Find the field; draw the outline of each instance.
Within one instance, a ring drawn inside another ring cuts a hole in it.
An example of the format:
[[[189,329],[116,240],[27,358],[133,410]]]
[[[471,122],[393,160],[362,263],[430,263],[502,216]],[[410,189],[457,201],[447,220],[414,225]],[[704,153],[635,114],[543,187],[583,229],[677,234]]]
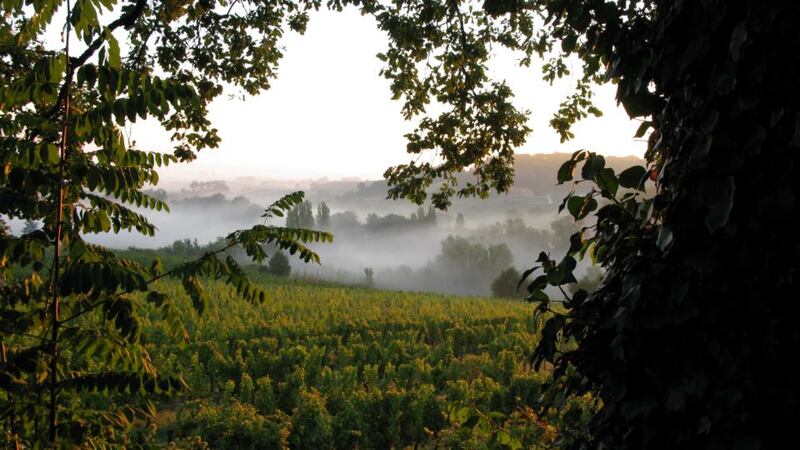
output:
[[[262,305],[252,305],[238,299],[224,285],[212,286],[214,300],[200,317],[192,311],[178,284],[163,284],[159,290],[181,298],[181,313],[189,331],[189,340],[179,345],[167,337],[164,322],[154,314],[142,327],[153,359],[163,373],[183,376],[190,387],[177,398],[161,401],[155,422],[146,426],[143,438],[181,447],[225,449],[315,448],[368,449],[405,448],[550,448],[558,446],[568,431],[571,437],[587,419],[592,403],[585,399],[571,401],[563,411],[536,411],[550,374],[533,370],[526,362],[536,341],[537,322],[531,305],[518,301],[382,291],[363,288],[297,283],[278,284],[265,279],[270,296]]]

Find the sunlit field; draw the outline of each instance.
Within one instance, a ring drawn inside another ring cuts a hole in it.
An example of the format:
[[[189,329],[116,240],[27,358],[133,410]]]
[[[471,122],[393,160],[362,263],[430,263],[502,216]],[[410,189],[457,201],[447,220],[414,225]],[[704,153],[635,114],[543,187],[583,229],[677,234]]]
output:
[[[536,411],[530,407],[538,403],[549,377],[547,371],[535,372],[526,361],[536,342],[537,321],[532,306],[520,301],[372,290],[359,287],[321,286],[260,280],[268,286],[269,298],[262,304],[246,304],[223,285],[211,285],[212,299],[203,315],[196,315],[177,283],[164,283],[159,290],[180,298],[180,310],[190,335],[180,346],[167,336],[169,327],[156,314],[142,325],[148,349],[163,374],[183,375],[190,389],[176,398],[161,403],[154,424],[146,424],[143,437],[183,447],[224,449],[271,448],[551,448],[559,443],[559,432],[566,419],[574,426],[584,418],[591,402],[576,402],[565,411]]]

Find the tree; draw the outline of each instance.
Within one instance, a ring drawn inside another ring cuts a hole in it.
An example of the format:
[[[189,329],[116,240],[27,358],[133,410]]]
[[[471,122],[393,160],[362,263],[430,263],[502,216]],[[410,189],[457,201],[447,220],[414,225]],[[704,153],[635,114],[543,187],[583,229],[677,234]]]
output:
[[[307,200],[295,206],[288,214],[286,218],[286,226],[292,228],[312,228],[314,225],[314,215],[311,202]]]
[[[330,224],[330,209],[325,202],[321,202],[318,204],[317,211],[316,222],[319,227],[328,227]]]
[[[492,282],[491,287],[492,295],[496,297],[505,298],[521,297],[519,291],[517,288],[521,275],[514,267],[509,267],[509,268],[500,273],[500,275]]]
[[[459,230],[463,230],[465,226],[465,220],[464,216],[460,211],[457,215],[455,223],[456,223],[456,229]]]
[[[435,208],[433,206],[429,206],[428,213],[424,216],[424,220],[423,221],[421,217],[421,222],[422,222],[426,225],[431,226],[435,226],[437,222],[437,216]]]
[[[558,171],[558,181],[591,184],[591,191],[571,192],[562,204],[576,220],[592,214],[597,224],[573,234],[567,256],[556,261],[543,253],[538,260],[546,278],[535,278],[528,287],[543,312],[549,309],[542,287],[574,282],[575,256],[588,255],[606,270],[602,287],[591,294],[581,289],[566,298],[566,313],[550,314],[536,353],[536,362],[552,362],[568,393],[594,392],[604,404],[591,424],[589,448],[777,448],[792,437],[800,399],[792,371],[800,362],[794,343],[800,342],[800,329],[794,324],[800,305],[791,299],[798,286],[794,274],[800,247],[786,238],[794,234],[798,189],[800,87],[793,81],[800,73],[800,37],[794,28],[800,21],[800,6],[794,2],[711,2],[650,1],[612,3],[567,1],[553,4],[548,23],[565,37],[563,50],[580,56],[587,71],[617,82],[617,97],[631,117],[642,117],[639,137],[652,130],[648,140],[647,167],[632,167],[619,173],[606,167],[603,156],[584,151],[577,152]],[[644,186],[654,181],[656,196],[644,195]]]
[[[364,268],[365,280],[365,282],[366,286],[371,288],[374,287],[374,270],[370,267],[366,267],[368,268]]]
[[[291,266],[289,260],[283,252],[277,250],[270,259],[268,265],[268,272],[274,275],[281,277],[286,277],[290,275],[291,271]]]
[[[441,241],[441,253],[438,258],[442,265],[463,271],[469,276],[477,274],[486,274],[492,277],[510,266],[513,262],[513,255],[506,244],[495,244],[487,247],[478,242],[473,242],[466,238],[452,235]]]
[[[2,355],[0,362],[0,422],[5,442],[24,448],[100,447],[125,445],[128,430],[155,411],[150,400],[186,387],[181,377],[160,375],[140,337],[138,322],[144,307],[160,310],[176,342],[189,338],[171,298],[159,290],[158,279],[178,278],[199,313],[209,300],[202,286],[208,277],[226,280],[245,301],[262,301],[266,292],[250,283],[240,266],[223,252],[237,246],[256,262],[264,262],[266,243],[291,252],[307,262],[320,260],[304,243],[331,241],[330,233],[262,225],[229,233],[222,248],[164,272],[158,260],[144,266],[84,240],[83,235],[124,230],[154,235],[155,227],[131,206],[166,211],[167,204],[143,191],[157,183],[160,166],[194,160],[197,151],[217,146],[219,137],[207,119],[207,105],[222,92],[225,83],[252,93],[267,87],[278,51],[276,30],[285,25],[302,30],[302,10],[268,12],[266,7],[250,11],[241,6],[222,16],[205,3],[176,8],[173,3],[77,1],[48,0],[33,3],[3,2],[0,40],[0,216],[42,223],[42,228],[22,236],[0,235],[0,296]],[[126,140],[121,130],[128,124],[149,117],[171,132],[175,146],[172,153],[145,152]],[[283,197],[265,209],[264,218],[280,217],[305,199],[302,191]],[[55,11],[67,11],[65,24],[54,22]],[[63,29],[63,44],[45,38]]]

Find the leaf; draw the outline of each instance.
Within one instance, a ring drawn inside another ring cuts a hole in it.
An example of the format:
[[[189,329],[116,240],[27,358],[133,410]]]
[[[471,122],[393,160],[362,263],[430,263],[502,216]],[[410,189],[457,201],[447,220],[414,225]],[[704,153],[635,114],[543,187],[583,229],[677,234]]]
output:
[[[733,177],[729,176],[720,183],[711,183],[709,189],[712,193],[703,197],[711,197],[709,203],[709,209],[705,218],[705,224],[708,229],[712,233],[726,224],[727,224],[731,211],[734,205],[735,186]]]
[[[665,251],[673,241],[673,234],[670,228],[666,225],[662,225],[660,226],[656,242],[657,247],[661,250]]]
[[[729,53],[733,61],[737,62],[740,56],[742,46],[747,39],[748,35],[746,27],[746,21],[743,21],[735,27],[733,31],[729,48]]]
[[[646,134],[647,130],[653,126],[653,123],[650,121],[643,121],[637,129],[635,133],[634,138],[642,138]]]
[[[595,154],[590,154],[582,168],[581,175],[584,180],[590,180],[594,181],[601,170],[605,168],[605,160],[603,156]]]
[[[617,178],[614,173],[614,170],[610,168],[603,168],[598,174],[596,180],[597,184],[600,188],[603,193],[605,197],[615,197],[618,189],[619,183]]]
[[[623,97],[621,100],[624,108],[630,117],[632,118],[651,115],[661,110],[661,109],[665,103],[663,99],[657,95],[647,92]]]
[[[548,282],[554,286],[559,286],[565,284],[578,282],[574,276],[573,272],[577,264],[576,260],[571,256],[566,256],[547,276]]]
[[[533,280],[527,287],[528,292],[532,293],[537,290],[543,290],[547,285],[547,279],[548,279],[547,275],[540,275]]]
[[[524,271],[516,287],[517,291],[518,290],[524,282],[532,273],[540,268],[540,266],[535,266],[525,271]]]
[[[568,160],[562,164],[557,173],[557,178],[558,184],[562,184],[573,179],[573,172],[576,165],[577,161],[572,160]]]
[[[119,68],[121,66],[120,51],[119,43],[108,28],[106,28],[105,33],[108,44],[108,63],[111,67],[115,68]]]
[[[647,170],[642,166],[636,165],[623,170],[618,177],[619,183],[623,188],[636,189],[642,191],[644,190],[644,185],[647,179]]]
[[[597,209],[598,203],[591,193],[583,197],[578,196],[574,196],[569,199],[567,203],[567,208],[568,210],[575,220],[580,220],[586,217],[588,214]]]
[[[549,297],[542,289],[538,289],[531,292],[526,298],[527,301],[532,302],[549,302]]]

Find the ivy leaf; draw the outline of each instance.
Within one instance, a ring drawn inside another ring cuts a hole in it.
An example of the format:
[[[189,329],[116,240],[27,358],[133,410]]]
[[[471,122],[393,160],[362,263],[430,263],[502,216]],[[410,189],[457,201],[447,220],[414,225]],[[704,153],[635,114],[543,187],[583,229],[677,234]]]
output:
[[[548,282],[554,286],[559,286],[565,284],[578,282],[574,276],[573,272],[577,264],[576,260],[571,256],[566,256],[547,276]]]
[[[632,118],[652,115],[662,109],[665,103],[662,98],[654,94],[647,92],[627,96],[622,98],[621,102],[628,115]]]
[[[708,229],[712,233],[726,224],[727,224],[734,202],[735,185],[732,177],[728,177],[720,183],[710,183],[705,186],[711,186],[707,189],[712,192],[709,196],[713,197],[709,203],[709,209],[705,218],[705,224]]]
[[[615,197],[620,183],[614,173],[614,170],[610,168],[605,168],[600,170],[596,178],[596,182],[605,197]]]
[[[653,123],[650,121],[643,121],[637,129],[635,133],[634,138],[641,138],[646,134],[647,130],[653,126]]]
[[[605,160],[603,156],[595,154],[590,154],[583,166],[582,169],[581,175],[584,180],[595,180],[598,175],[605,167]]]
[[[659,230],[656,242],[657,247],[664,252],[673,241],[673,234],[670,228],[666,225],[662,225]]]
[[[573,179],[573,172],[576,165],[577,161],[572,160],[568,160],[562,164],[557,173],[557,178],[558,184],[562,184]]]
[[[525,299],[529,302],[549,302],[549,297],[544,291],[540,289],[536,289],[531,292]]]
[[[623,170],[618,177],[619,183],[622,187],[632,189],[643,191],[644,189],[644,185],[647,179],[647,170],[642,166],[636,165]]]
[[[583,197],[577,196],[570,197],[567,203],[567,208],[569,212],[575,220],[580,220],[586,217],[588,214],[597,209],[598,203],[591,193]]]

